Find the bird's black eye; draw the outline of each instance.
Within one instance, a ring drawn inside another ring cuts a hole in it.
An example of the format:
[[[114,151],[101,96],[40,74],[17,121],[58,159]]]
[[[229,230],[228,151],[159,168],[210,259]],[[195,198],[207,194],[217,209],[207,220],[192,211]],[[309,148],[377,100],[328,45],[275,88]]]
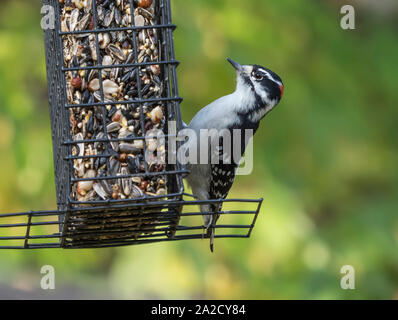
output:
[[[258,72],[254,71],[252,72],[252,76],[255,80],[259,81],[263,80],[264,76],[263,73]]]

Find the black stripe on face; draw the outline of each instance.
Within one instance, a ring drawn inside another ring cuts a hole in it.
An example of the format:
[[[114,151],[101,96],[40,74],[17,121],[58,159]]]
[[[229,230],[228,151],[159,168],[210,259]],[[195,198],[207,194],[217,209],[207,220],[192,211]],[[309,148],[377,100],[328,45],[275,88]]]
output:
[[[261,86],[267,93],[269,99],[272,100],[280,100],[281,98],[282,93],[280,85],[284,86],[283,85],[283,83],[281,79],[277,74],[270,70],[261,66],[255,65],[254,64],[252,74],[263,74],[264,76],[262,80],[257,80],[253,79],[253,81],[256,81],[261,84]]]
[[[282,79],[275,73],[273,71],[269,69],[258,65],[254,65],[253,67],[253,71],[263,71],[269,74],[272,79],[276,82],[279,82],[283,85]]]
[[[281,90],[279,86],[276,82],[273,81],[268,79],[269,78],[265,78],[261,81],[260,82],[262,87],[267,91],[268,97],[270,100],[274,100],[276,99],[280,100],[281,98]]]
[[[240,117],[241,123],[243,123],[248,126],[246,127],[250,129],[253,125],[255,126],[258,124],[254,124],[249,120],[249,116],[252,112],[256,112],[266,107],[266,103],[259,95],[256,91],[254,86],[253,81],[251,78],[251,74],[247,75],[248,74],[242,74],[242,78],[246,86],[247,85],[251,90],[252,94],[253,94],[255,99],[254,104],[250,106],[246,106],[247,108],[245,112],[246,113],[242,113],[238,112],[238,116]]]

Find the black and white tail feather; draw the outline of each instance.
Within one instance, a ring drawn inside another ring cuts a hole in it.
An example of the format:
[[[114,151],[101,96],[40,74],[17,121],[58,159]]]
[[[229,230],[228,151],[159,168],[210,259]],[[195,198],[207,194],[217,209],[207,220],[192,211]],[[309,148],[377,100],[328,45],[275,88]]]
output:
[[[218,144],[218,161],[212,162],[211,152],[207,150],[209,157],[207,164],[199,164],[199,157],[201,153],[199,141],[190,140],[183,146],[190,149],[193,142],[197,148],[197,163],[188,163],[187,168],[190,172],[186,179],[192,190],[194,196],[199,200],[224,199],[226,198],[233,184],[240,159],[244,153],[248,142],[245,138],[245,130],[251,129],[254,134],[258,128],[261,120],[278,104],[282,97],[284,88],[281,78],[269,69],[256,65],[241,65],[233,60],[227,59],[235,68],[237,75],[237,84],[235,92],[213,102],[199,111],[187,126],[196,132],[196,137],[200,137],[200,130],[205,129],[211,130],[216,129],[217,133],[228,129],[233,137],[232,130],[240,130],[242,140],[238,152],[240,156],[236,159],[234,147],[236,145],[233,141],[229,151],[223,150],[222,134],[210,138],[210,143]],[[204,225],[210,238],[210,248],[213,252],[215,231],[215,226],[219,216],[218,212],[223,208],[220,202],[219,204],[201,205],[201,213],[213,212],[213,215],[204,215]]]

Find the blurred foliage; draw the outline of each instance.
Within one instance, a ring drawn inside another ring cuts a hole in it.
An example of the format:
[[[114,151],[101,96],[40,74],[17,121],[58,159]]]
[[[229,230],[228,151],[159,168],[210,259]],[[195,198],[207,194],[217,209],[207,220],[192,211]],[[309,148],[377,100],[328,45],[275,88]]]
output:
[[[185,99],[182,108],[186,123],[204,105],[234,89],[234,73],[224,59],[228,56],[242,63],[265,65],[279,74],[285,82],[285,95],[282,102],[263,122],[254,142],[255,169],[251,175],[238,177],[231,196],[265,199],[255,230],[249,240],[217,240],[215,254],[209,254],[208,241],[192,241],[111,249],[66,251],[60,250],[23,251],[0,251],[0,284],[28,291],[39,287],[41,265],[50,264],[56,268],[58,290],[67,285],[75,285],[83,290],[117,298],[230,298],[247,299],[306,298],[323,299],[398,298],[398,183],[397,76],[398,72],[397,11],[382,12],[357,4],[357,30],[344,32],[340,27],[340,1],[172,0],[174,21],[178,26],[175,34],[180,90]],[[40,26],[40,1],[11,0],[1,2],[0,22],[0,212],[56,208],[50,126],[48,111],[43,35]],[[356,268],[356,290],[343,291],[340,287],[340,268],[348,263]]]

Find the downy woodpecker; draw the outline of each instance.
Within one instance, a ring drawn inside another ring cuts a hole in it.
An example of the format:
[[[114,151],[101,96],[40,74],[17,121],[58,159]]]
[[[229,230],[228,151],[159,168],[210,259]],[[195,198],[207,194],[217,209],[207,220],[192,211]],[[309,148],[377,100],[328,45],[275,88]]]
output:
[[[185,178],[192,189],[193,196],[198,200],[225,199],[232,186],[239,163],[247,145],[245,138],[245,129],[252,129],[254,134],[258,128],[261,120],[278,104],[282,97],[284,88],[281,78],[270,70],[258,65],[242,65],[228,58],[228,60],[236,70],[237,76],[237,84],[235,92],[219,99],[206,106],[197,113],[187,127],[194,131],[199,140],[201,130],[206,129],[220,132],[227,130],[231,132],[232,137],[232,130],[241,130],[240,150],[232,150],[237,144],[233,141],[227,155],[223,152],[222,134],[217,135],[217,141],[219,161],[215,163],[211,161],[211,152],[206,150],[209,158],[207,164],[199,163],[199,158],[201,153],[200,144],[196,141],[187,142],[197,145],[197,163],[187,163],[187,168],[191,173]],[[213,252],[214,232],[214,226],[220,216],[210,215],[204,215],[204,224],[207,229],[207,233],[211,240],[210,247]],[[221,210],[221,206],[217,204],[201,205],[201,212],[213,212]],[[238,159],[231,157],[236,151],[239,155]],[[215,142],[210,140],[210,144]]]

